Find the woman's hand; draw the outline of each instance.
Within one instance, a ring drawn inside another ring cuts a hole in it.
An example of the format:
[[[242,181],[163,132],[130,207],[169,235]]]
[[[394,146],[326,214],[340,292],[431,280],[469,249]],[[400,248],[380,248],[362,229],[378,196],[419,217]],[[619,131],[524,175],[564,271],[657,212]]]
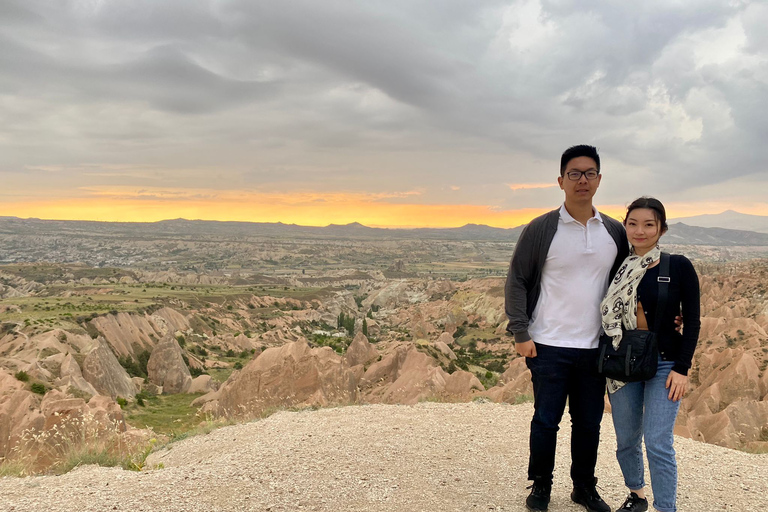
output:
[[[666,388],[669,389],[668,399],[674,401],[679,401],[685,394],[687,387],[688,376],[683,375],[671,370],[666,381]]]

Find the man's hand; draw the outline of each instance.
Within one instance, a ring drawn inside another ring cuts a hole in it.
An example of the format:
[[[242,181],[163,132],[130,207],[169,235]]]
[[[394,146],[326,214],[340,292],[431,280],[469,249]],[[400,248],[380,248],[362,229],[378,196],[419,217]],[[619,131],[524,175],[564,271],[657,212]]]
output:
[[[525,357],[532,358],[537,357],[536,348],[533,340],[528,340],[530,341],[515,344],[516,351],[521,355]]]
[[[675,328],[676,332],[680,333],[682,332],[683,324],[683,317],[679,315],[675,317]]]
[[[668,399],[674,401],[679,401],[685,394],[687,386],[688,377],[673,371],[670,371],[669,375],[666,381],[666,388],[669,389]]]

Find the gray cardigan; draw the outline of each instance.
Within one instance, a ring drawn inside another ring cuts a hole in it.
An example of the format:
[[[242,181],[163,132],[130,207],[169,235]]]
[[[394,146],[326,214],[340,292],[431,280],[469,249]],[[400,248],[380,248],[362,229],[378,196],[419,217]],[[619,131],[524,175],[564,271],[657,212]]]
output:
[[[542,271],[551,243],[557,230],[560,213],[559,208],[533,219],[524,229],[517,242],[511,261],[505,287],[505,311],[509,321],[507,331],[513,335],[516,343],[529,341],[531,337],[528,332],[529,323],[539,297]],[[623,225],[615,219],[601,213],[604,225],[616,244],[617,255],[610,274],[612,280],[620,265],[629,253],[629,246]]]

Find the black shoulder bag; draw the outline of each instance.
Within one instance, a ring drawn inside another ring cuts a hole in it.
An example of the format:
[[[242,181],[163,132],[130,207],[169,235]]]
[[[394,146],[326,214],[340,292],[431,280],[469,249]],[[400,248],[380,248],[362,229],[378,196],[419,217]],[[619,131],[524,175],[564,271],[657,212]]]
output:
[[[600,336],[599,347],[598,373],[608,378],[625,382],[645,381],[656,375],[659,354],[657,336],[668,297],[669,273],[669,254],[661,252],[658,281],[658,299],[653,330],[624,330],[618,349],[614,349],[611,336],[604,334]]]

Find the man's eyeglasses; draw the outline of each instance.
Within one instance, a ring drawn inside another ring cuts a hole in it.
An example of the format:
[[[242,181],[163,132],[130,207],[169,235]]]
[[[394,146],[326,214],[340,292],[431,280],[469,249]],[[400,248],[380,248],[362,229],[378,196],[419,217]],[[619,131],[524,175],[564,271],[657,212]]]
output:
[[[585,171],[581,171],[573,170],[566,173],[567,178],[572,181],[576,181],[580,180],[583,174],[588,180],[593,180],[597,178],[599,174],[599,171],[592,169]]]

